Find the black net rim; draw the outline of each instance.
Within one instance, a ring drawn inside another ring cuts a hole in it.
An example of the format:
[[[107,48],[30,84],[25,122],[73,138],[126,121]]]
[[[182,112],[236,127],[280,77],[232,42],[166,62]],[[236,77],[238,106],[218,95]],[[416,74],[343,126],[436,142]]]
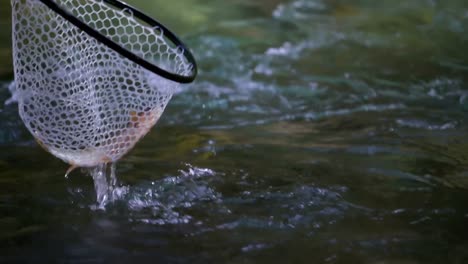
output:
[[[146,69],[167,79],[180,83],[192,83],[197,74],[197,65],[194,56],[182,41],[171,31],[164,25],[135,8],[119,0],[100,0],[119,9],[127,11],[130,14],[153,27],[161,29],[163,36],[171,41],[176,46],[182,50],[185,57],[192,66],[191,75],[186,76],[167,71],[161,68],[155,64],[135,54],[131,51],[123,47],[98,31],[88,25],[63,8],[53,0],[39,0],[52,10],[77,27],[85,32],[89,35],[118,53]]]

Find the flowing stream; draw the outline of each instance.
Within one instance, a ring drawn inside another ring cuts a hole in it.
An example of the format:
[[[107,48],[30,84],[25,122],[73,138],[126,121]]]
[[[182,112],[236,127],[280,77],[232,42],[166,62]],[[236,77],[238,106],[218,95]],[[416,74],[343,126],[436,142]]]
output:
[[[94,182],[87,171],[76,170],[65,179],[67,165],[41,149],[23,125],[14,102],[0,106],[0,263],[230,263],[468,263],[468,6],[464,0],[381,0],[260,0],[256,1],[236,0],[223,1],[205,0],[154,1],[128,0],[174,30],[192,49],[199,63],[200,73],[196,82],[177,91],[156,126],[119,163],[93,170]],[[10,99],[8,85],[13,81],[11,60],[9,0],[0,4],[0,103]],[[103,172],[116,177],[103,177]]]

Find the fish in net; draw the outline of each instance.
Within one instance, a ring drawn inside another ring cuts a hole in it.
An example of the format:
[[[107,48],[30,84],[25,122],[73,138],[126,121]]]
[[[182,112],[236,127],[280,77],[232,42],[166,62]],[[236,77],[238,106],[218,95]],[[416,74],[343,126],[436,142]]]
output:
[[[11,0],[12,8],[13,46],[14,69],[19,112],[24,123],[41,147],[72,166],[67,173],[77,167],[91,168],[91,171],[106,171],[104,164],[113,164],[132,149],[135,145],[155,124],[163,112],[173,93],[181,84],[193,81],[196,75],[196,64],[191,53],[175,35],[161,24],[132,7],[115,0],[65,0],[57,1],[35,0]]]

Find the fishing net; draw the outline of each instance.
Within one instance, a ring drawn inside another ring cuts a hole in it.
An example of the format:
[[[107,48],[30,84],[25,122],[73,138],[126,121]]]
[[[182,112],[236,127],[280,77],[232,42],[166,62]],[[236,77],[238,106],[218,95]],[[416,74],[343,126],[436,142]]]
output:
[[[158,120],[175,90],[180,84],[192,81],[196,74],[196,66],[191,54],[172,33],[163,26],[134,9],[118,1],[102,0],[64,0],[60,1],[26,0],[12,0],[13,28],[13,48],[17,96],[20,115],[26,126],[41,146],[54,155],[75,167],[94,167],[100,164],[116,161],[129,151],[150,129]]]

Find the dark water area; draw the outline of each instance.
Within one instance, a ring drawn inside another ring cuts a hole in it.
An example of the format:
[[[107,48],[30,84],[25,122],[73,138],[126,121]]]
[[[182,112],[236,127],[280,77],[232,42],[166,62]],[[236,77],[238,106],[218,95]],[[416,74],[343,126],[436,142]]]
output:
[[[197,81],[177,91],[157,125],[134,149],[117,164],[117,175],[123,192],[122,197],[102,210],[91,209],[96,199],[92,178],[78,170],[65,179],[67,165],[41,149],[23,125],[15,103],[0,106],[0,263],[364,263],[468,263],[468,4],[461,0],[433,1],[308,0],[152,1],[127,1],[148,12],[177,32],[192,49],[199,63],[200,72]],[[3,1],[0,6],[0,103],[11,97],[7,86],[13,79],[11,58],[9,1]]]

